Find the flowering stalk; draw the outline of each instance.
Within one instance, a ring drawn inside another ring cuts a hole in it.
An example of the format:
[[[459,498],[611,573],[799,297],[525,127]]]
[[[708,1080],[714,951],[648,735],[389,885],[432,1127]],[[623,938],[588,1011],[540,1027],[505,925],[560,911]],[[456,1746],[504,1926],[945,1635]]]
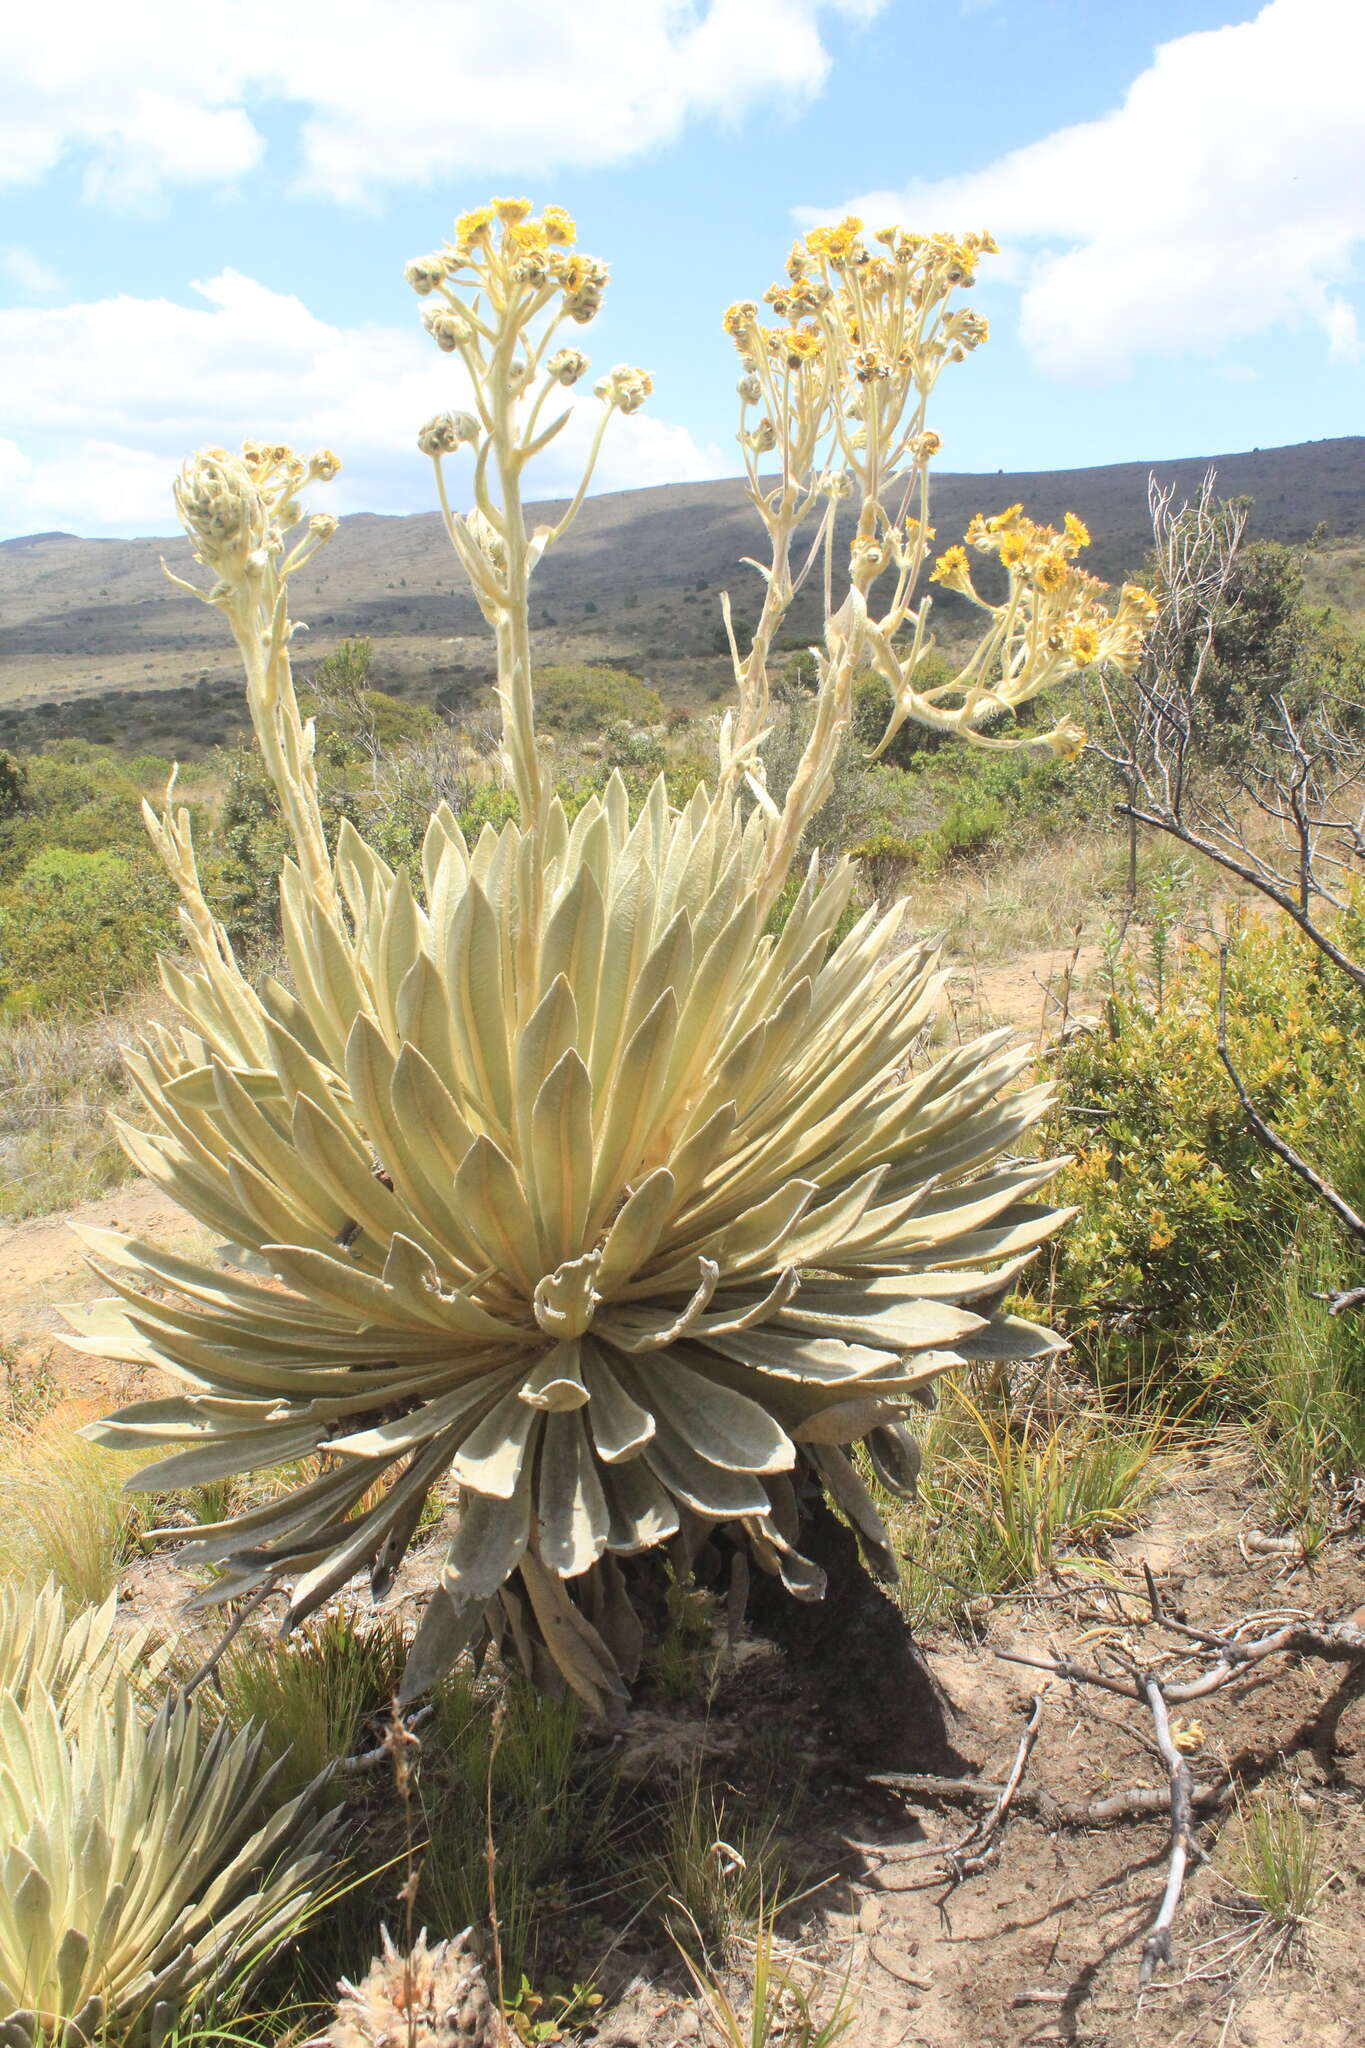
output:
[[[951,300],[996,245],[986,234],[916,236],[888,226],[867,246],[853,217],[813,231],[790,252],[786,279],[764,295],[781,326],[764,326],[754,301],[732,305],[723,322],[740,355],[741,446],[751,501],[767,529],[770,551],[761,617],[746,655],[731,641],[739,707],[722,734],[722,763],[731,781],[743,777],[776,822],[763,896],[774,899],[806,826],[829,792],[841,736],[849,723],[853,677],[859,663],[870,662],[890,685],[894,709],[880,752],[907,719],[987,747],[1046,746],[1063,756],[1077,752],[1085,736],[1071,720],[1025,738],[984,731],[1070,672],[1097,659],[1131,666],[1141,648],[1148,614],[1146,594],[1128,586],[1112,619],[1097,601],[1102,585],[1071,567],[1071,557],[1088,537],[1073,516],[1062,535],[1020,519],[1020,507],[969,529],[970,544],[999,554],[1010,575],[1009,593],[991,606],[973,589],[961,547],[942,555],[930,579],[962,592],[990,616],[980,639],[951,681],[920,691],[916,679],[936,645],[929,631],[931,598],[913,599],[935,535],[929,520],[930,464],[942,443],[924,424],[928,398],[945,365],[961,361],[988,337],[985,319]],[[780,814],[765,795],[759,749],[769,716],[769,651],[793,598],[818,561],[823,562],[825,625],[814,724]],[[835,513],[844,498],[856,508],[839,601],[835,589]],[[815,535],[801,570],[791,570],[795,531],[823,500]],[[775,482],[760,473],[766,457],[781,465]],[[887,576],[877,611],[873,590]]]
[[[603,404],[579,485],[558,523],[527,534],[521,498],[524,467],[562,431],[572,414],[568,408],[543,427],[541,415],[550,395],[579,381],[590,365],[577,348],[550,346],[565,321],[582,326],[595,318],[608,279],[606,265],[572,250],[577,230],[563,209],[552,205],[536,218],[528,201],[508,198],[460,217],[452,244],[407,266],[407,280],[428,303],[423,322],[443,351],[458,354],[469,379],[476,413],[442,413],[425,424],[418,445],[433,459],[446,529],[496,637],[505,760],[526,826],[542,822],[547,794],[535,747],[529,619],[529,579],[542,553],[561,536],[583,503],[611,414],[635,412],[653,388],[648,373],[621,365],[594,387]],[[444,457],[467,445],[474,453],[474,510],[462,519],[451,510],[442,467]]]

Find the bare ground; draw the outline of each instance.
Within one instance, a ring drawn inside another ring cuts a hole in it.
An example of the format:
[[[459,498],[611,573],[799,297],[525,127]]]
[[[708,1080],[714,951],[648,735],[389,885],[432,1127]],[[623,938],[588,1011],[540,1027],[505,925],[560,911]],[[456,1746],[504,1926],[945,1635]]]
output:
[[[1179,1467],[1146,1530],[1115,1547],[1111,1590],[1042,1588],[996,1605],[982,1641],[969,1645],[947,1638],[923,1645],[948,1711],[886,1730],[881,1770],[856,1763],[831,1735],[828,1703],[794,1691],[785,1665],[750,1646],[691,1739],[707,1748],[742,1799],[744,1754],[776,1732],[809,1785],[792,1845],[817,1892],[782,1922],[797,1973],[831,1994],[847,1981],[859,2015],[846,2039],[859,2048],[997,2048],[1044,2042],[1099,2048],[1343,2047],[1362,2038],[1359,2005],[1365,1978],[1358,1932],[1365,1886],[1365,1670],[1284,1660],[1199,1704],[1204,1744],[1191,1762],[1200,1781],[1232,1771],[1244,1799],[1274,1776],[1287,1783],[1321,1831],[1321,1890],[1307,1927],[1275,1953],[1271,1929],[1250,1910],[1232,1879],[1236,1810],[1199,1828],[1210,1859],[1189,1878],[1176,1928],[1174,1963],[1138,1998],[1138,1956],[1166,1880],[1168,1822],[1132,1818],[1085,1830],[1048,1824],[1047,1806],[1166,1782],[1145,1709],[1006,1664],[997,1652],[1092,1659],[1101,1640],[1151,1651],[1141,1559],[1149,1559],[1170,1610],[1212,1629],[1250,1614],[1347,1613],[1361,1602],[1364,1549],[1358,1535],[1331,1544],[1311,1571],[1240,1554],[1236,1535],[1255,1518],[1256,1498],[1240,1459],[1222,1452]],[[1008,1817],[998,1854],[985,1870],[955,1885],[924,1845],[958,1841],[980,1804],[905,1793],[875,1780],[890,1767],[1002,1780],[1015,1753],[1035,1689],[1043,1700],[1039,1738],[1022,1783],[1035,1810]],[[657,1978],[637,1984],[601,2029],[602,2043],[656,2048],[698,2038],[696,2007]],[[666,1736],[652,1722],[636,1735],[652,1773],[685,1750],[689,1731],[676,1722]],[[845,1671],[841,1707],[854,1703],[869,1673]]]

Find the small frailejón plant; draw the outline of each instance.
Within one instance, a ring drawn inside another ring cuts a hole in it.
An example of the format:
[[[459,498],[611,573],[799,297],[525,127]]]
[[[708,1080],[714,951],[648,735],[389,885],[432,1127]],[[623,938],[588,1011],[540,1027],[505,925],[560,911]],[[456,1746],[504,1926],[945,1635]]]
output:
[[[201,1724],[197,1703],[170,1697],[153,1713],[134,1683],[158,1668],[145,1633],[114,1634],[114,1601],[70,1615],[52,1583],[41,1589],[10,1587],[0,1597],[0,2041],[4,2048],[39,2048],[54,2041],[95,2041],[111,2026],[120,2038],[161,2038],[211,1993],[244,1986],[316,1910],[334,1870],[338,1806],[324,1812],[324,1779],[285,1804],[270,1798],[277,1770],[263,1767],[261,1735]]]
[[[528,582],[581,504],[605,427],[649,395],[649,376],[622,366],[594,385],[602,407],[581,487],[556,525],[526,530],[523,472],[571,416],[553,403],[588,370],[562,326],[591,320],[607,279],[561,210],[502,200],[461,218],[452,245],[407,267],[431,335],[462,367],[462,409],[422,428],[453,547],[496,634],[504,759],[521,815],[469,847],[447,808],[430,820],[420,893],[346,826],[329,849],[319,810],[312,740],[290,682],[289,586],[336,522],[302,514],[296,493],[337,463],[258,444],[189,461],[176,488],[181,516],[244,658],[251,717],[294,841],[281,886],[289,982],[248,983],[202,890],[184,810],[147,816],[180,893],[192,966],[163,969],[184,1027],[152,1029],[131,1063],[146,1121],[122,1136],[136,1164],[229,1243],[224,1265],[206,1267],[107,1232],[90,1233],[94,1262],[120,1297],[72,1314],[85,1348],[167,1371],[184,1392],[124,1409],[92,1432],[108,1445],[170,1447],[134,1484],[172,1488],[324,1453],[317,1477],[199,1533],[186,1555],[223,1568],[208,1597],[224,1602],[287,1579],[292,1626],[365,1567],[381,1592],[394,1578],[433,1485],[454,1475],[459,1523],[409,1660],[407,1698],[484,1635],[609,1713],[639,1665],[643,1636],[621,1560],[671,1541],[685,1559],[719,1527],[804,1600],[825,1589],[802,1549],[803,1514],[823,1488],[853,1522],[872,1570],[892,1577],[895,1561],[851,1446],[897,1491],[913,1486],[916,1446],[900,1420],[904,1398],[965,1360],[1031,1358],[1056,1340],[996,1309],[1013,1273],[1062,1219],[1035,1199],[1054,1167],[1010,1155],[1049,1101],[1045,1087],[1011,1088],[1025,1061],[1002,1032],[916,1065],[941,978],[928,948],[891,949],[901,914],[867,913],[836,941],[854,872],[810,858],[779,930],[773,915],[808,825],[829,790],[858,663],[876,662],[908,717],[999,746],[1001,721],[1055,679],[1097,658],[1131,664],[1143,643],[1145,593],[1126,592],[1111,616],[1073,565],[1080,523],[1057,535],[1006,512],[968,537],[1005,564],[1009,586],[955,682],[918,694],[931,598],[911,599],[929,545],[927,396],[941,369],[984,338],[984,322],[951,304],[989,240],[883,234],[878,254],[849,222],[799,243],[765,328],[754,305],[731,307],[750,494],[772,543],[762,615],[748,651],[733,650],[739,704],[721,723],[717,782],[674,809],[660,780],[634,820],[617,777],[569,823],[536,751]],[[804,575],[823,576],[827,619],[810,741],[781,802],[763,779],[769,648]],[[445,464],[467,455],[474,509],[452,510]],[[933,574],[975,596],[961,550],[948,550]],[[1065,722],[1040,742],[1069,754],[1084,736]],[[836,542],[838,506],[851,496],[852,541]]]

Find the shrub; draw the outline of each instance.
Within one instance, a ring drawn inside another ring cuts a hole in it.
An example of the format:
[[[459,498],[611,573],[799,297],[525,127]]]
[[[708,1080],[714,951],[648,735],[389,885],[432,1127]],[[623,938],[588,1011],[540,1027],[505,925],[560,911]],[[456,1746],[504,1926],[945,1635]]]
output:
[[[82,1011],[113,1002],[149,978],[159,950],[170,950],[175,942],[174,897],[164,874],[143,848],[134,853],[74,851],[59,845],[33,855],[13,882],[0,892],[0,1007],[9,1014]]]
[[[636,677],[601,664],[540,666],[533,675],[537,718],[546,727],[594,739],[616,721],[646,727],[663,723],[666,710],[658,691]]]
[[[1246,1282],[1263,1279],[1267,1260],[1277,1260],[1305,1211],[1307,1193],[1285,1165],[1267,1155],[1250,1132],[1216,1052],[1217,962],[1191,947],[1167,973],[1166,997],[1159,1007],[1145,996],[1132,970],[1116,976],[1102,1026],[1073,1038],[1058,1062],[1063,1104],[1051,1135],[1076,1156],[1062,1189],[1081,1211],[1055,1254],[1055,1292],[1073,1328],[1095,1318],[1179,1336],[1221,1327]],[[1362,1082],[1356,1052],[1365,1023],[1365,999],[1302,939],[1252,923],[1242,928],[1228,961],[1230,1053],[1263,1112],[1293,1145],[1314,1158],[1335,1155],[1342,1132],[1359,1125]]]

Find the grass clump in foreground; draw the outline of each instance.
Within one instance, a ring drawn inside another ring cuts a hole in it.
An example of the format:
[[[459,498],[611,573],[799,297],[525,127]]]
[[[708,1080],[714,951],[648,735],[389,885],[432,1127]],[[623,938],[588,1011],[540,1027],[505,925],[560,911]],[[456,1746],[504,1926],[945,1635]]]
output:
[[[139,1462],[135,1456],[109,1451],[62,1430],[55,1421],[30,1428],[0,1452],[0,1577],[37,1586],[51,1578],[74,1604],[97,1605],[115,1590],[121,1572],[152,1522],[146,1504],[122,1489]]]
[[[114,1013],[14,1019],[0,1024],[0,1223],[65,1209],[103,1195],[135,1172],[109,1124],[110,1110],[124,1110],[130,1097],[122,1052],[158,1005],[151,995]]]
[[[1303,1807],[1291,1784],[1279,1783],[1259,1790],[1240,1807],[1234,1826],[1227,1874],[1246,1899],[1278,1929],[1288,1933],[1300,1927],[1308,1920],[1322,1887],[1320,1815]]]
[[[688,1972],[723,2048],[830,2048],[848,2035],[858,2019],[845,1983],[838,1989],[830,2011],[819,2017],[814,1990],[800,1981],[790,1963],[783,1959],[775,1926],[781,1907],[766,1906],[760,1897],[754,1922],[746,2013],[725,1983],[680,1939],[679,1946]]]
[[[1246,1417],[1278,1520],[1297,1529],[1308,1553],[1335,1527],[1358,1474],[1365,1472],[1365,1332],[1356,1316],[1332,1316],[1324,1296],[1338,1283],[1341,1250],[1326,1219],[1315,1215],[1307,1218],[1295,1243],[1270,1277],[1263,1312],[1253,1320],[1250,1312],[1226,1349],[1224,1376],[1228,1397]]]
[[[1065,1393],[1054,1409],[1025,1407],[995,1382],[976,1389],[948,1382],[921,1436],[923,1463],[916,1502],[896,1515],[898,1544],[906,1562],[899,1597],[913,1627],[969,1617],[974,1603],[1024,1587],[1063,1561],[1082,1568],[1102,1555],[1108,1539],[1133,1527],[1161,1483],[1170,1431],[1163,1416],[1115,1416],[1082,1392]]]

